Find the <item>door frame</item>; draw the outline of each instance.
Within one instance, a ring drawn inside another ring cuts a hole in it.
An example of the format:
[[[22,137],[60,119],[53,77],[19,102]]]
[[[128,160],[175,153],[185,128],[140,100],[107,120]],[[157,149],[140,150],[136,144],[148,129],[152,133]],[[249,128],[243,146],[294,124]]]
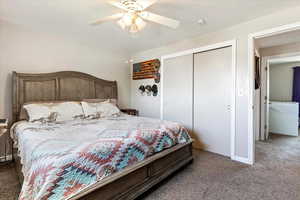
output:
[[[236,53],[237,39],[232,39],[234,40],[230,40],[210,45],[197,48],[190,49],[166,55],[161,56],[161,93],[161,98],[160,117],[162,120],[164,119],[163,114],[163,80],[164,75],[163,72],[164,64],[164,60],[167,59],[183,56],[213,50],[221,48],[230,47],[232,48],[232,80],[231,84],[232,86],[231,93],[232,91],[231,102],[232,107],[231,110],[231,114],[230,135],[230,158],[233,160],[240,161],[238,157],[235,154],[236,129],[236,75],[236,67],[237,51]],[[194,126],[194,119],[192,123],[193,128]]]
[[[255,143],[254,118],[254,114],[253,110],[254,106],[254,94],[255,90],[254,85],[255,61],[254,63],[255,55],[255,45],[254,43],[256,39],[272,36],[276,35],[293,31],[300,30],[300,22],[295,22],[297,23],[289,24],[285,25],[265,30],[258,32],[252,33],[248,35],[248,71],[249,85],[248,87],[249,91],[248,98],[249,96],[248,103],[248,160],[248,164],[254,164],[255,160]]]
[[[266,80],[260,80],[265,82],[265,85],[264,83],[266,93],[263,93],[262,96],[267,96],[266,97],[266,105],[263,104],[265,103],[261,101],[261,109],[264,105],[265,109],[262,109],[261,112],[262,113],[264,112],[263,118],[261,118],[261,131],[265,137],[259,139],[267,139],[269,135],[268,133],[269,131],[269,112],[270,92],[270,62],[273,60],[291,57],[296,56],[300,56],[300,52],[291,52],[293,53],[277,54],[279,55],[268,56],[262,57],[262,66],[265,67],[266,67],[266,69],[264,73],[266,73]],[[262,97],[263,100],[264,97]],[[266,126],[266,128],[263,127]]]

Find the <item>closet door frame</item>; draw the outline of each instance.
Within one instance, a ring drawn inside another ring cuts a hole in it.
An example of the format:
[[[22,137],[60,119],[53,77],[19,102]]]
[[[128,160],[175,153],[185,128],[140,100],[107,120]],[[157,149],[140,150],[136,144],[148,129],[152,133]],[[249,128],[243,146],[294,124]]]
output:
[[[236,77],[236,58],[237,60],[236,51],[237,41],[238,40],[234,39],[233,40],[225,41],[223,42],[210,45],[192,49],[187,50],[178,52],[171,54],[162,56],[161,59],[161,98],[160,117],[163,121],[164,118],[163,113],[164,106],[163,108],[163,99],[164,95],[163,86],[164,75],[163,71],[164,67],[164,60],[177,57],[184,56],[197,53],[213,50],[221,48],[231,47],[232,49],[232,76],[231,87],[232,85],[231,92],[231,106],[232,104],[231,113],[230,135],[230,159],[239,161],[239,159],[236,155],[235,152],[236,130]]]

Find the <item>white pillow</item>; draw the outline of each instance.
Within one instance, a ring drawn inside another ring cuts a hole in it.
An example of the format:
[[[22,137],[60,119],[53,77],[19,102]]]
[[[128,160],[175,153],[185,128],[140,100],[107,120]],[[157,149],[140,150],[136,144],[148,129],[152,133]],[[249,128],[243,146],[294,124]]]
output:
[[[30,122],[36,121],[40,121],[48,119],[51,113],[51,111],[50,106],[46,106],[46,104],[28,104],[23,106],[24,108],[27,112],[29,119]]]
[[[25,105],[23,106],[26,110],[28,114],[30,122],[39,121],[45,122],[62,121],[72,120],[78,118],[83,117],[84,115],[81,104],[78,102],[64,102],[60,103],[37,103]]]
[[[78,102],[62,102],[64,103],[60,103],[52,107],[52,112],[56,112],[58,114],[56,120],[57,121],[63,121],[72,120],[78,118],[82,118],[84,115],[82,107],[80,103]]]
[[[84,99],[81,101],[89,103],[95,103],[108,102],[113,104],[117,106],[118,108],[118,104],[117,99]]]
[[[100,118],[116,116],[120,115],[120,111],[117,106],[113,104],[108,101],[101,102],[95,103],[91,103],[83,101],[84,102],[81,102],[85,117],[90,118]]]

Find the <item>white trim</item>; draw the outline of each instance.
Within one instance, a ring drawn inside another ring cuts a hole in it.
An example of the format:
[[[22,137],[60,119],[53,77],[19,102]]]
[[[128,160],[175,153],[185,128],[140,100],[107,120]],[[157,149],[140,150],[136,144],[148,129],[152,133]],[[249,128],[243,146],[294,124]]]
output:
[[[272,61],[274,60],[287,58],[292,57],[300,57],[300,50],[299,52],[294,52],[290,53],[280,54],[271,56],[267,56],[263,57],[266,58],[268,60],[272,60]],[[294,61],[297,62],[299,61]]]
[[[250,34],[249,33],[249,37],[251,37],[257,39],[266,37],[280,34],[300,29],[300,22],[295,22],[297,23],[289,24],[285,25],[269,29],[254,33]]]
[[[296,62],[300,62],[300,55],[296,56],[288,56],[284,57],[276,58],[270,60],[270,64],[274,64],[289,63]]]
[[[254,133],[253,118],[254,118],[253,111],[254,86],[254,57],[255,53],[254,44],[254,40],[257,39],[266,37],[280,34],[292,31],[299,30],[300,28],[300,22],[296,22],[298,23],[289,24],[262,31],[254,33],[249,34],[248,37],[248,70],[249,84],[248,88],[249,90],[248,117],[248,155],[249,163],[253,165],[255,158],[255,144],[254,138],[255,131]]]
[[[254,134],[255,134],[253,122],[254,118],[253,110],[254,90],[254,58],[255,54],[254,43],[254,39],[253,37],[249,37],[248,40],[248,47],[249,51],[248,60],[248,75],[249,79],[248,86],[248,91],[249,95],[248,100],[248,160],[250,161],[250,165],[254,163],[254,154],[255,156],[254,149],[254,138],[255,138]]]
[[[233,39],[232,44],[232,84],[232,93],[231,102],[232,106],[231,115],[231,158],[232,160],[235,156],[235,147],[236,129],[236,81],[237,77],[236,73],[237,63],[237,50],[236,52],[237,41]]]
[[[161,90],[160,88],[161,94],[161,102],[160,113],[160,117],[162,120],[164,119],[163,114],[163,83],[164,78],[163,80],[164,73],[163,75],[164,61],[166,59],[173,58],[188,55],[193,54],[225,47],[232,47],[232,95],[231,102],[232,106],[231,111],[231,131],[230,136],[231,134],[230,143],[230,156],[232,160],[235,160],[235,148],[236,126],[236,75],[236,65],[237,53],[236,49],[237,41],[238,40],[234,39],[232,40],[231,40],[215,44],[187,50],[167,55],[162,56],[161,59]]]
[[[198,48],[191,49],[167,55],[162,56],[161,59],[162,60],[170,58],[173,58],[188,55],[205,51],[221,48],[229,46],[232,46],[236,44],[236,40],[235,39],[233,40],[226,41],[224,42],[218,43],[211,45],[205,46]]]
[[[236,156],[232,159],[232,160],[236,161],[250,165],[252,165],[251,159],[250,161],[248,158],[247,158]]]

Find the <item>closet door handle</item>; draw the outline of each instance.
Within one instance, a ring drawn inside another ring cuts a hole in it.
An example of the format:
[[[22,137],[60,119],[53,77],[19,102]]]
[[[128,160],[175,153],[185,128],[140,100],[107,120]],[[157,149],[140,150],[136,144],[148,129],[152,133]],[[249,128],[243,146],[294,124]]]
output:
[[[231,111],[229,110],[231,110],[231,105],[227,105],[227,110]]]

